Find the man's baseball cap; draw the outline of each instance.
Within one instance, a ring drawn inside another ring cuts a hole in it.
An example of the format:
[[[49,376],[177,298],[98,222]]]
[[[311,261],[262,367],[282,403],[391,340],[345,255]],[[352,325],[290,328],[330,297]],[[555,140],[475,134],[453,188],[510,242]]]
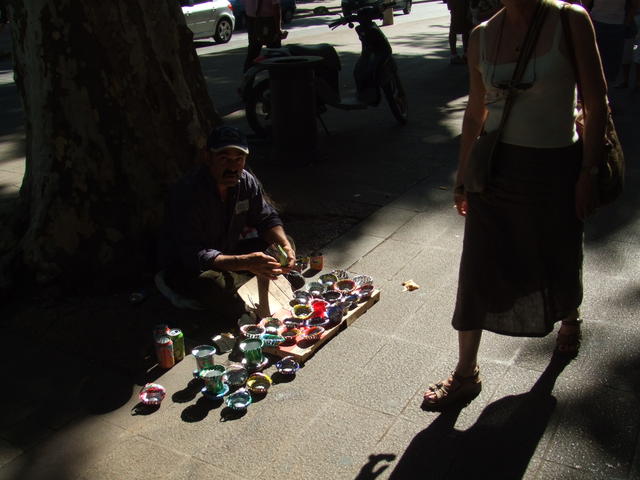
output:
[[[207,141],[207,148],[213,152],[217,152],[226,148],[235,148],[247,154],[249,153],[247,138],[239,129],[229,126],[220,126],[213,129],[209,135]]]

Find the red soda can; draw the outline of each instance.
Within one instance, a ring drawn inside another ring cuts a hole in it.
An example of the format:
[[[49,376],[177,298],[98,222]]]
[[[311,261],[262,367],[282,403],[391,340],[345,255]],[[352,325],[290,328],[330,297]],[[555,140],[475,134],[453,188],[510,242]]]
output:
[[[173,343],[171,339],[167,336],[161,336],[156,339],[155,345],[157,357],[159,365],[163,368],[168,369],[174,366],[175,362],[173,348]]]
[[[170,330],[168,325],[164,324],[159,324],[153,327],[153,335],[154,341],[157,341],[160,337],[167,336]]]

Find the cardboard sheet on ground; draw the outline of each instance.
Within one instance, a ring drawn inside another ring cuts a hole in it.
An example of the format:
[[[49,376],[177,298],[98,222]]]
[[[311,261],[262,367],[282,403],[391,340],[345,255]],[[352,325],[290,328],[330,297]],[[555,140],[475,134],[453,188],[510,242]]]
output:
[[[293,297],[293,293],[289,282],[284,276],[280,275],[276,280],[269,280],[259,277],[255,277],[238,289],[238,294],[249,307],[255,310],[260,318],[271,316],[283,309],[289,309],[289,302]]]

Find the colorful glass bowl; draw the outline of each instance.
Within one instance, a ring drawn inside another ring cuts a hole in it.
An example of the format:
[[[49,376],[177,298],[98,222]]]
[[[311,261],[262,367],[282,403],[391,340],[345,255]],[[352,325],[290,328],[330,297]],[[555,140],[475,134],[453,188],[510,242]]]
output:
[[[283,341],[282,345],[286,346],[295,344],[298,336],[301,332],[301,330],[297,328],[290,328],[282,332],[282,336],[284,339],[284,343]]]
[[[319,281],[328,289],[332,288],[335,283],[339,280],[337,276],[331,273],[327,273],[329,274],[324,274],[319,277]]]
[[[309,342],[314,342],[319,340],[325,331],[323,327],[318,326],[314,326],[308,328],[300,337],[300,341]]]
[[[234,363],[229,365],[226,369],[224,374],[226,383],[233,387],[238,387],[244,385],[248,377],[248,373],[246,369],[240,364]]]
[[[247,389],[243,388],[231,394],[225,399],[225,404],[230,408],[234,410],[245,410],[252,402],[252,397],[250,393]]]
[[[162,385],[154,383],[147,383],[141,390],[139,393],[139,398],[142,403],[146,405],[159,405],[166,396],[166,389]]]
[[[367,284],[362,286],[355,291],[358,295],[359,296],[361,301],[368,300],[371,296],[373,292],[374,288],[372,284]]]
[[[264,346],[271,347],[276,347],[283,343],[285,339],[282,335],[265,333],[265,334],[261,336],[261,338],[264,344]]]
[[[309,303],[309,301],[307,298],[301,297],[294,297],[289,303],[290,306],[293,307],[297,305],[304,305]]]
[[[339,301],[342,297],[342,293],[338,291],[334,290],[332,290],[324,293],[323,294],[323,299],[326,301],[330,304],[334,304]]]
[[[313,310],[313,316],[323,316],[325,313],[326,309],[329,304],[326,300],[320,299],[316,299],[312,301],[311,306]]]
[[[324,328],[330,321],[330,319],[326,316],[313,316],[305,321],[305,326],[308,327],[314,327],[319,326]]]
[[[357,288],[359,288],[365,285],[373,285],[373,278],[368,275],[364,275],[360,274],[362,275],[356,275],[353,279],[354,282]]]
[[[224,382],[226,369],[221,365],[214,365],[213,368],[201,372],[200,377],[204,380],[205,384],[201,391],[206,396],[210,398],[220,398],[229,392],[229,386]]]
[[[334,286],[335,290],[340,292],[345,295],[350,293],[355,289],[356,285],[354,281],[349,279],[342,279],[344,280],[339,280]]]
[[[191,352],[194,357],[196,361],[196,369],[193,373],[196,378],[201,370],[205,370],[211,368],[214,364],[214,357],[216,353],[216,347],[209,345],[201,345],[194,347]]]
[[[345,270],[341,270],[337,269],[330,272],[332,274],[336,276],[339,280],[344,279],[348,279],[352,276],[349,272]]]
[[[261,337],[265,333],[265,329],[262,325],[250,324],[248,325],[243,325],[240,329],[241,333],[248,339],[256,339]]]
[[[360,297],[357,293],[353,293],[344,297],[343,300],[344,308],[347,310],[351,309],[356,308],[358,303],[360,299]]]
[[[278,361],[275,365],[278,372],[285,375],[294,375],[300,368],[299,363],[291,356],[287,356]]]
[[[253,393],[261,394],[266,393],[271,386],[272,382],[271,377],[263,373],[253,373],[247,380],[247,388]]]
[[[312,299],[312,295],[307,291],[303,290],[297,290],[293,292],[294,298],[302,299],[306,299],[307,303]]]
[[[308,292],[314,297],[319,297],[323,294],[326,289],[325,285],[319,282],[311,282],[308,286]]]
[[[293,316],[298,319],[305,320],[310,317],[313,313],[313,308],[309,305],[297,305],[293,307]]]
[[[334,305],[327,308],[327,316],[329,320],[328,325],[330,327],[337,325],[342,321],[344,310],[341,306]]]
[[[283,322],[286,328],[287,329],[301,328],[304,324],[304,320],[297,318],[292,317],[284,320]]]
[[[260,321],[260,325],[264,327],[266,334],[278,334],[284,327],[282,320],[272,317],[266,317]]]

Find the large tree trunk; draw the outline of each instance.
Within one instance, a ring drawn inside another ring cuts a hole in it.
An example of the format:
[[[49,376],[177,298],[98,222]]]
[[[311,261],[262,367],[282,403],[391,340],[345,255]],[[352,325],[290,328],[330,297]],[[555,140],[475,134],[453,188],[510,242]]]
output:
[[[153,252],[153,235],[162,217],[166,187],[192,164],[209,128],[220,121],[209,97],[196,53],[177,0],[12,0],[9,4],[9,17],[12,23],[16,83],[23,100],[26,119],[26,172],[20,195],[20,208],[16,210],[14,236],[18,241],[7,256],[7,242],[5,238],[4,266],[21,273],[20,278],[41,283],[86,284],[89,277],[112,279],[150,266],[142,264]]]

